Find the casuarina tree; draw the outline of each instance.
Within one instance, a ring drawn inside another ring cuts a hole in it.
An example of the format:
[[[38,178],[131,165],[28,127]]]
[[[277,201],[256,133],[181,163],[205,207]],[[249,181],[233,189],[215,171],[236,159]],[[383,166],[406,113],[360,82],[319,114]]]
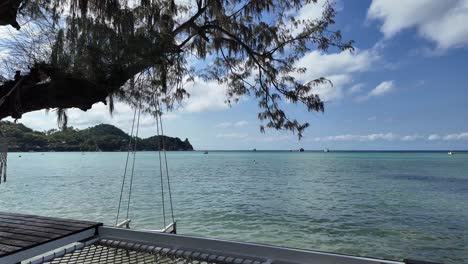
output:
[[[226,103],[231,104],[246,96],[251,96],[258,101],[259,110],[258,117],[262,122],[261,131],[266,127],[290,130],[301,136],[308,123],[300,122],[283,111],[285,102],[303,105],[307,111],[324,111],[324,104],[313,88],[329,82],[322,76],[303,82],[297,77],[306,71],[295,63],[308,52],[317,49],[325,51],[330,48],[344,50],[352,50],[352,42],[343,41],[340,32],[332,29],[336,12],[332,2],[317,3],[313,0],[71,0],[1,0],[0,5],[0,27],[10,27],[12,36],[0,39],[1,56],[0,119],[7,117],[18,119],[25,113],[43,109],[56,109],[62,123],[66,121],[66,109],[74,107],[86,111],[99,102],[107,103],[112,112],[115,99],[142,107],[145,111],[155,114],[163,110],[170,110],[177,104],[189,97],[186,86],[195,80],[215,81],[227,87]],[[296,16],[305,5],[320,5],[323,11],[320,17],[306,19]]]

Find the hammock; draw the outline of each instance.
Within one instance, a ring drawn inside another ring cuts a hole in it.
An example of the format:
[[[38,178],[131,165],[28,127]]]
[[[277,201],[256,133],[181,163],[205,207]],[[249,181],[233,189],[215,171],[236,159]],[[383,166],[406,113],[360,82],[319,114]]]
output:
[[[236,263],[251,264],[261,264],[267,262],[260,259],[221,255],[219,254],[176,249],[165,246],[153,246],[130,242],[105,239],[97,239],[91,243],[85,244],[78,248],[70,248],[67,252],[66,248],[62,254],[38,259],[27,264],[53,264],[86,263],[112,264],[116,263],[135,264],[208,264],[221,263],[232,264]]]
[[[289,264],[434,264],[436,263],[407,260],[403,262],[359,257],[314,251],[303,250],[264,245],[229,241],[180,235],[138,231],[103,226],[99,228],[99,234],[85,241],[40,257],[32,259],[22,263],[33,264],[41,264],[45,263],[56,264],[108,264],[112,263],[131,264],[135,263],[182,264],[270,264],[274,263]]]

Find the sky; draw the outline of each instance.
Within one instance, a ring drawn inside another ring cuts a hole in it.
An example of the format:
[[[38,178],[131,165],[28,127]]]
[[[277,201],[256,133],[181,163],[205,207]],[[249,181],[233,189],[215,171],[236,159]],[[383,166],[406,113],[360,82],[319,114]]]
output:
[[[457,150],[468,149],[468,25],[468,0],[412,0],[405,1],[381,0],[345,1],[337,1],[338,14],[333,29],[340,29],[345,40],[354,40],[356,50],[352,52],[329,52],[311,51],[298,62],[298,66],[307,67],[307,72],[299,78],[308,80],[323,76],[331,80],[334,86],[319,87],[316,91],[326,103],[324,113],[309,113],[303,107],[286,104],[286,111],[300,121],[311,123],[300,141],[292,132],[267,130],[265,134],[260,133],[257,102],[252,98],[244,98],[231,108],[225,104],[225,88],[213,82],[205,82],[199,79],[186,88],[192,96],[173,112],[165,114],[163,120],[165,134],[183,139],[188,138],[196,150],[235,150],[250,149],[289,150],[301,148],[313,150],[328,148],[332,150]],[[112,124],[127,132],[130,130],[134,111],[128,106],[118,103],[114,115],[110,115],[107,106],[100,103],[87,112],[76,109],[69,110],[69,126],[85,128],[102,123]],[[18,121],[40,132],[57,126],[55,113],[39,111],[26,114]],[[140,134],[143,138],[156,134],[155,120],[149,116],[142,116]],[[321,8],[319,4],[306,6],[297,14],[305,18],[318,16]]]

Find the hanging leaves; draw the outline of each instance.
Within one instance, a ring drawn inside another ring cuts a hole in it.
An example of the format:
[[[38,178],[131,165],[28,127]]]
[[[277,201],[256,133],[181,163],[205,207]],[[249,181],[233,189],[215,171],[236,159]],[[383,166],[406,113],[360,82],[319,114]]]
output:
[[[306,4],[316,4],[316,0],[194,0],[190,1],[154,0],[129,1],[123,0],[40,0],[35,1],[19,1],[24,6],[22,16],[34,18],[31,23],[38,25],[37,31],[53,32],[54,39],[39,57],[46,58],[44,63],[50,65],[53,70],[49,80],[51,85],[67,78],[86,80],[91,86],[112,96],[110,107],[114,108],[113,99],[123,100],[132,104],[143,101],[147,112],[154,113],[154,97],[160,98],[169,110],[188,97],[185,85],[196,76],[228,85],[226,102],[230,104],[237,102],[243,96],[254,96],[258,101],[259,111],[258,118],[265,124],[260,128],[286,129],[297,133],[300,138],[309,124],[300,122],[291,117],[283,110],[284,99],[291,103],[304,105],[307,111],[324,111],[324,103],[314,92],[314,87],[330,83],[321,76],[306,82],[297,81],[297,77],[306,71],[294,65],[307,52],[313,49],[326,50],[330,48],[342,50],[352,50],[352,42],[343,42],[341,32],[330,30],[336,13],[332,3],[325,2],[322,17],[304,21],[294,16]],[[37,104],[33,109],[74,105],[80,102],[52,102],[50,105]],[[87,92],[84,96],[90,99],[85,103],[102,101],[102,93]],[[194,68],[188,63],[198,60],[203,61]],[[5,110],[0,117],[7,116],[9,112]],[[30,60],[24,60],[23,64],[31,64]],[[131,86],[128,80],[136,80]]]

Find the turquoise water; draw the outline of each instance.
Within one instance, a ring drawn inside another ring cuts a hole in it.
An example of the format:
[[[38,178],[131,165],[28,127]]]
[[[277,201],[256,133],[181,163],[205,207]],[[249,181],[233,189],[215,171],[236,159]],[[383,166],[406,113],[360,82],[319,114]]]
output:
[[[175,218],[178,222],[179,233],[271,244],[390,259],[412,258],[450,263],[468,263],[468,154],[462,153],[450,156],[445,153],[349,152],[331,153],[307,152],[211,152],[207,155],[197,152],[168,153]],[[125,161],[126,153],[9,153],[9,178],[7,184],[0,185],[0,211],[8,211],[101,221],[114,224]],[[137,156],[130,214],[135,228],[162,228],[161,191],[159,175],[159,161],[155,152],[139,152]]]

